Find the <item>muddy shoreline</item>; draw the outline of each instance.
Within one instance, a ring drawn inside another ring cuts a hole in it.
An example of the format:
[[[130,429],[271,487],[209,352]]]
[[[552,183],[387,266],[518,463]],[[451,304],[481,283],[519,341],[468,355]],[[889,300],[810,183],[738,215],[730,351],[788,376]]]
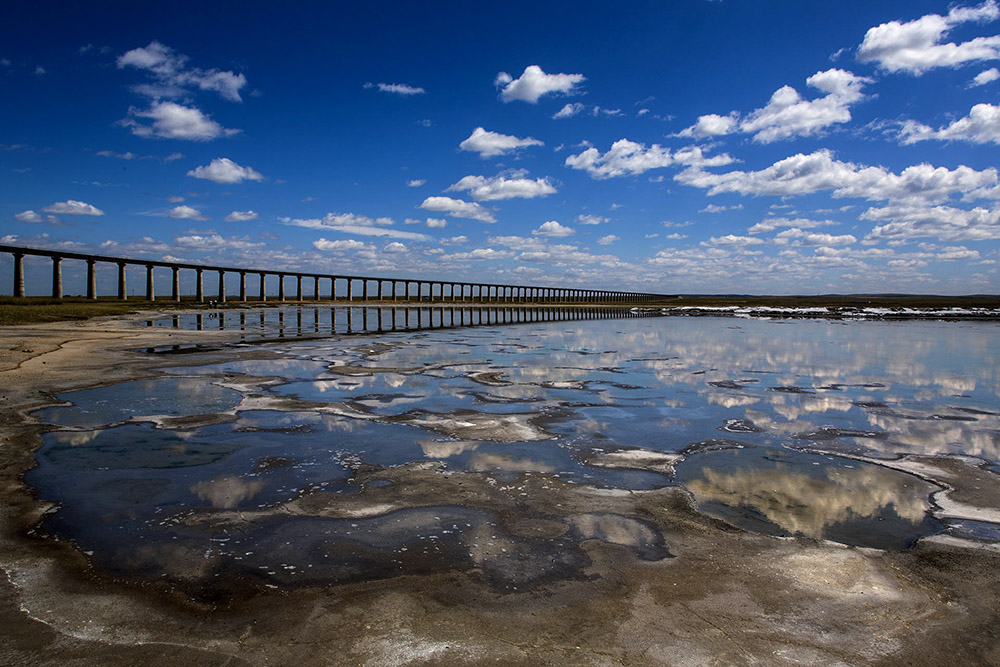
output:
[[[331,586],[320,579],[280,587],[242,575],[202,578],[196,560],[179,555],[170,580],[113,578],[97,571],[84,553],[33,530],[49,506],[36,500],[20,477],[34,465],[34,452],[46,427],[27,413],[57,403],[56,393],[150,376],[153,368],[188,364],[188,360],[138,351],[163,346],[230,343],[239,340],[239,332],[148,329],[133,324],[151,317],[147,313],[124,319],[0,328],[0,569],[0,662],[7,664],[295,664],[747,664],[1000,664],[1000,553],[994,546],[940,536],[927,538],[905,552],[857,548],[805,538],[783,539],[748,533],[698,512],[689,494],[676,486],[647,491],[613,491],[563,483],[542,473],[525,474],[499,489],[484,472],[454,474],[430,463],[354,471],[362,491],[348,499],[315,492],[283,508],[309,517],[368,516],[449,506],[462,515],[478,515],[495,538],[465,565],[442,569],[416,556],[403,564],[373,563],[383,575]],[[943,487],[934,502],[951,515],[995,520],[1000,510],[1000,482],[973,459],[908,457],[878,464],[903,470]],[[585,538],[561,551],[544,552],[544,541],[567,527]],[[218,349],[217,357],[246,359],[268,354],[265,346]],[[212,516],[209,520],[245,522],[247,517]],[[662,459],[628,464],[664,466]]]

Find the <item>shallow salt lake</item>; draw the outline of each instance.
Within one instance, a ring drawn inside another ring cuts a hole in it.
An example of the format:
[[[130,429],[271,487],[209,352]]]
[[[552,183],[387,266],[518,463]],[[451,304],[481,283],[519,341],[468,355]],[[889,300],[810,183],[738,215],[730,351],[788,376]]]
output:
[[[937,519],[931,497],[941,486],[879,464],[907,454],[973,456],[995,471],[1000,463],[1000,324],[993,322],[774,320],[721,317],[655,317],[507,323],[492,314],[483,326],[400,331],[368,334],[275,342],[190,354],[152,378],[64,394],[67,405],[38,412],[38,417],[60,428],[47,434],[26,480],[59,506],[46,519],[44,529],[73,540],[103,568],[118,575],[159,576],[180,561],[230,573],[244,573],[280,584],[353,580],[433,567],[433,562],[470,566],[484,545],[524,543],[567,568],[579,567],[583,556],[567,547],[588,539],[614,540],[650,560],[670,555],[662,537],[638,519],[601,514],[508,517],[534,483],[639,492],[678,484],[689,492],[700,510],[745,530],[786,537],[799,536],[883,549],[905,549],[923,536],[945,532],[989,543],[1000,539],[995,523]],[[376,479],[379,471],[420,463],[440,465],[448,475],[469,476],[506,491],[513,504],[501,512],[460,502],[366,507],[351,518],[335,506],[400,483]],[[322,332],[325,313],[287,309],[281,321],[302,321],[296,332]],[[544,527],[527,537],[509,527],[529,519]],[[279,317],[271,311],[241,315],[267,327]],[[335,329],[347,313],[330,313],[328,332]],[[327,510],[308,510],[319,496]],[[395,314],[400,327],[413,318]]]

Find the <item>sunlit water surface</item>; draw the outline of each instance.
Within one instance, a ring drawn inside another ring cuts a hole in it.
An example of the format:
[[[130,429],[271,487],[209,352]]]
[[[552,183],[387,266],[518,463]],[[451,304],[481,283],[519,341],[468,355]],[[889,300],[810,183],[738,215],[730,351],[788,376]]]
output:
[[[785,536],[799,535],[870,547],[900,549],[927,534],[950,530],[987,541],[1000,541],[998,526],[977,522],[941,523],[930,516],[930,495],[939,488],[910,475],[855,458],[890,459],[905,454],[973,456],[996,468],[1000,455],[1000,330],[997,323],[835,321],[665,317],[661,318],[544,322],[280,342],[264,347],[276,358],[231,361],[218,352],[190,356],[192,366],[165,368],[161,377],[64,394],[67,406],[44,410],[40,418],[63,428],[47,434],[28,479],[43,498],[59,502],[44,528],[74,540],[109,572],[154,576],[170,548],[228,562],[283,583],[308,570],[314,580],[351,578],[315,550],[269,562],[266,555],[276,544],[322,535],[323,543],[402,552],[433,542],[441,558],[460,558],[462,541],[497,530],[489,512],[453,506],[410,510],[358,521],[274,516],[249,531],[223,535],[183,525],[192,512],[267,510],[317,490],[350,495],[361,491],[351,472],[363,464],[389,467],[417,461],[442,461],[451,471],[490,475],[499,485],[540,474],[574,484],[639,490],[682,484],[702,510],[747,530]],[[608,458],[636,449],[677,455],[674,469],[608,464]],[[642,537],[643,558],[665,557],[663,541],[634,521],[629,529]],[[551,543],[552,553],[566,553],[562,542],[594,535],[579,521]]]

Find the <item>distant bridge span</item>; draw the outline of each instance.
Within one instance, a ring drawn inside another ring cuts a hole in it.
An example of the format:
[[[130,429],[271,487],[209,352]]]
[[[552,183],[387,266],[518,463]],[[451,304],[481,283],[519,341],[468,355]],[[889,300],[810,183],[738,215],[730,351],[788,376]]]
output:
[[[169,269],[172,273],[170,300],[180,302],[180,271],[195,272],[195,301],[205,302],[204,272],[218,273],[218,292],[212,297],[221,303],[230,300],[263,302],[273,298],[279,301],[327,300],[366,301],[422,301],[462,303],[619,304],[642,304],[674,299],[671,295],[640,292],[599,290],[529,285],[507,285],[490,283],[348,275],[197,264],[110,256],[0,244],[0,252],[13,255],[13,297],[25,298],[24,256],[37,256],[50,258],[52,262],[51,298],[63,299],[62,261],[67,260],[85,261],[87,266],[86,298],[98,299],[96,267],[99,262],[118,266],[117,295],[118,300],[127,300],[126,268],[130,266],[146,267],[145,300],[155,301],[154,269]],[[227,295],[226,274],[235,274],[239,280],[238,295]],[[248,295],[246,276],[259,276],[259,290],[252,297]],[[337,298],[337,281],[346,281],[345,297]],[[306,297],[303,291],[303,281],[313,281],[311,296]],[[268,277],[277,282],[277,294],[267,292]],[[329,296],[323,296],[321,288],[329,280]],[[289,278],[293,279],[294,291],[290,293],[286,284]]]

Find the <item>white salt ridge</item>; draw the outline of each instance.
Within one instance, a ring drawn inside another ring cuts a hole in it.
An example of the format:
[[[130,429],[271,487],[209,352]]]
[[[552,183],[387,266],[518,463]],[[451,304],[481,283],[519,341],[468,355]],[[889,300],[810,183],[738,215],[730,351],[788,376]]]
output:
[[[661,314],[670,314],[679,312],[696,313],[730,313],[739,317],[776,315],[797,316],[832,316],[848,318],[859,318],[895,316],[938,318],[945,317],[983,317],[1000,318],[1000,309],[980,308],[948,308],[934,309],[867,307],[858,309],[852,307],[840,308],[818,307],[778,307],[758,306],[750,307],[728,306],[680,306],[660,309]],[[642,310],[633,308],[633,312]]]

